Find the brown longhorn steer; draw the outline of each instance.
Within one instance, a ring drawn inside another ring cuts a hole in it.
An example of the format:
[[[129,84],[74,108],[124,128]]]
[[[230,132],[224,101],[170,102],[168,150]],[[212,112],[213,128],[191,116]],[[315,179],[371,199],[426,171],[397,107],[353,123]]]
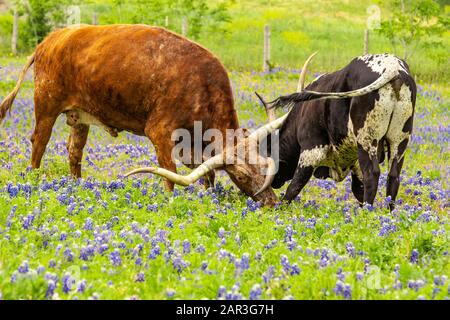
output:
[[[160,168],[142,168],[130,173],[151,172],[165,177],[166,189],[173,190],[174,183],[188,185],[206,174],[212,182],[214,178],[214,169],[224,169],[236,185],[248,195],[267,205],[273,205],[278,199],[269,185],[273,177],[274,160],[260,156],[258,164],[231,164],[225,161],[229,155],[236,153],[236,142],[224,146],[223,151],[207,160],[187,176],[176,175],[176,167],[171,155],[175,143],[171,138],[172,131],[181,128],[192,130],[195,121],[201,121],[203,130],[214,128],[220,130],[225,138],[226,129],[238,129],[239,125],[234,105],[230,83],[226,70],[215,56],[199,45],[164,29],[142,25],[112,25],[108,26],[83,26],[62,29],[52,33],[39,45],[24,67],[15,88],[0,105],[0,122],[4,119],[18,92],[27,70],[34,62],[35,74],[35,90],[34,94],[36,123],[32,138],[32,168],[39,167],[55,121],[61,113],[66,113],[68,125],[72,125],[68,145],[71,174],[80,178],[82,154],[88,135],[90,125],[101,125],[113,136],[123,130],[148,137],[155,147]],[[254,139],[258,140],[280,127],[282,120],[264,126],[239,143],[247,144]],[[265,177],[261,172],[262,166],[270,172]]]

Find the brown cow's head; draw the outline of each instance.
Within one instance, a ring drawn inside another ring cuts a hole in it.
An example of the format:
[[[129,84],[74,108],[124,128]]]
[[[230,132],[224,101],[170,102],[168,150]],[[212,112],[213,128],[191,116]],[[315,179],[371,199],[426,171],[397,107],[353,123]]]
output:
[[[276,163],[272,158],[261,156],[258,151],[258,145],[259,139],[273,131],[282,123],[282,119],[277,122],[266,125],[246,137],[236,144],[231,144],[224,149],[222,153],[208,159],[186,176],[178,174],[162,168],[150,167],[142,168],[134,170],[126,174],[126,176],[138,173],[152,173],[162,176],[175,183],[181,185],[186,186],[196,181],[209,172],[216,169],[224,169],[239,189],[256,201],[259,201],[265,205],[272,206],[276,204],[278,200],[274,192],[270,186],[276,171]]]
[[[265,157],[260,155],[258,151],[258,143],[280,127],[289,114],[287,114],[277,119],[273,118],[271,122],[265,125],[236,143],[227,146],[222,153],[210,158],[204,162],[189,174],[184,176],[162,168],[151,167],[147,167],[134,170],[126,174],[126,176],[132,175],[138,173],[153,173],[164,177],[177,184],[187,186],[196,181],[209,172],[216,169],[223,169],[228,173],[232,181],[246,194],[251,197],[256,201],[261,201],[264,205],[273,206],[279,200],[270,186],[274,178],[276,171],[276,162],[270,157]],[[314,54],[307,59],[300,75],[299,85],[300,91],[303,90],[307,67]]]

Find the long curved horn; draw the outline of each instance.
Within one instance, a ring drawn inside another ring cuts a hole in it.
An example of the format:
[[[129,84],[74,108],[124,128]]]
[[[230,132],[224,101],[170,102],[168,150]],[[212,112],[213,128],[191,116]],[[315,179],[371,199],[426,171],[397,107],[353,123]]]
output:
[[[271,119],[273,116],[267,112],[269,119],[269,123],[263,126],[252,133],[249,137],[250,138],[259,140],[266,137],[271,133],[280,128],[284,121],[287,117],[289,113],[279,118],[272,121]],[[312,59],[317,53],[317,51],[308,57],[304,64],[300,75],[298,87],[298,91],[302,91],[304,88],[304,81],[305,83],[307,69]],[[260,95],[256,93],[258,97],[266,108],[266,111],[271,110],[267,105]]]
[[[304,90],[305,86],[306,75],[308,66],[313,57],[318,53],[316,52],[312,53],[305,62],[302,68],[301,73],[299,77],[298,87],[297,88],[297,92],[301,92]]]
[[[224,165],[224,156],[222,153],[209,159],[203,163],[186,176],[181,175],[173,172],[166,169],[154,167],[145,167],[134,170],[127,173],[125,177],[136,174],[141,173],[151,173],[159,175],[165,178],[178,185],[187,186],[193,183],[209,172]]]
[[[276,164],[274,160],[270,157],[267,158],[268,164],[268,166],[265,180],[264,185],[253,195],[256,196],[266,190],[272,183],[275,177],[276,171]]]
[[[270,134],[281,127],[283,123],[289,114],[289,112],[281,117],[261,127],[248,136],[249,139],[255,139],[259,141],[263,138],[267,137]]]

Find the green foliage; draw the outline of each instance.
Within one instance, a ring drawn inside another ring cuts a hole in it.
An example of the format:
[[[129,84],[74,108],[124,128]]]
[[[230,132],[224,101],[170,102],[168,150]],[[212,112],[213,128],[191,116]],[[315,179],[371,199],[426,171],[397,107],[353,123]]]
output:
[[[442,47],[441,35],[446,31],[449,26],[449,17],[441,13],[441,9],[438,3],[432,0],[391,0],[389,3],[390,17],[381,23],[380,33],[385,36],[390,40],[395,52],[398,53],[398,47],[402,48],[403,59],[407,59],[413,55],[419,45],[430,47]]]
[[[26,23],[20,31],[20,36],[24,42],[29,47],[33,47],[45,38],[46,35],[56,26],[65,20],[65,16],[64,5],[68,4],[69,0],[19,0],[17,4],[26,17]]]
[[[109,3],[102,4],[107,7],[112,11],[101,21],[108,23],[141,23],[164,26],[174,31],[181,33],[182,18],[186,18],[188,22],[188,36],[194,39],[198,39],[203,32],[225,32],[224,24],[231,22],[231,17],[228,11],[230,2],[226,1],[219,2],[214,5],[209,4],[206,0],[178,0],[174,1],[166,0],[134,0],[125,2],[122,0],[113,0]]]

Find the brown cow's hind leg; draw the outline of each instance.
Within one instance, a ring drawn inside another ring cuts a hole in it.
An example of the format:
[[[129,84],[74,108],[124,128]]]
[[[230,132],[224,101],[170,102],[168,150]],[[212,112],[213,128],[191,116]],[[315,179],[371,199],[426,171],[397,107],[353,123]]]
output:
[[[41,116],[36,112],[36,123],[34,131],[31,138],[32,146],[32,168],[36,169],[40,167],[41,161],[52,132],[52,129],[57,117],[48,115]]]
[[[76,125],[72,127],[67,146],[67,148],[69,155],[70,170],[72,175],[76,178],[81,178],[81,162],[83,154],[83,149],[86,143],[89,131],[89,125],[79,124],[81,125]]]

